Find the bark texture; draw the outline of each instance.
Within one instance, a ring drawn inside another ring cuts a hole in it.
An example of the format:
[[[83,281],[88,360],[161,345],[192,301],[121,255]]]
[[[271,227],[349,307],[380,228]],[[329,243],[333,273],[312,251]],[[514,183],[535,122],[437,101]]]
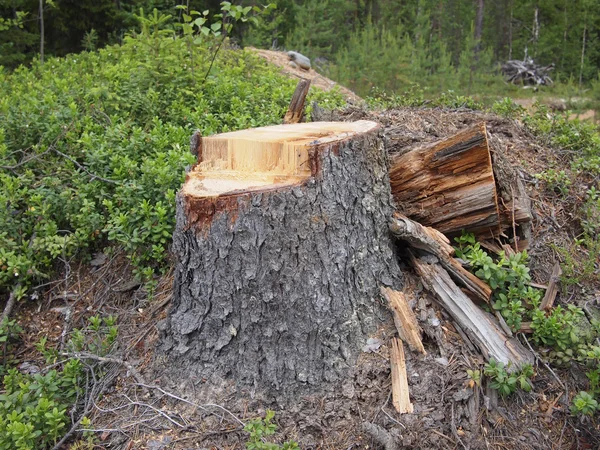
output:
[[[310,150],[311,178],[296,185],[249,192],[236,192],[210,199],[198,199],[179,193],[177,199],[177,222],[172,251],[177,257],[173,303],[161,335],[161,347],[174,367],[184,368],[198,378],[216,377],[235,381],[238,386],[267,391],[278,390],[278,399],[289,397],[299,388],[340,381],[354,364],[365,341],[386,315],[379,293],[380,285],[401,288],[401,278],[388,229],[388,219],[392,212],[387,159],[378,126],[370,131],[339,141],[313,145]]]

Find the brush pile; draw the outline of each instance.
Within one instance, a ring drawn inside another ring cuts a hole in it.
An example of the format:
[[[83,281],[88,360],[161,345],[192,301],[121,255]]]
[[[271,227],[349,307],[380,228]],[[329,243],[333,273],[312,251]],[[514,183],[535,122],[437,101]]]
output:
[[[510,60],[503,64],[501,68],[503,75],[507,77],[507,81],[514,84],[518,84],[526,86],[550,85],[554,83],[548,74],[554,69],[554,63],[547,66],[541,66],[534,63],[533,59],[528,58],[526,61],[514,60]]]

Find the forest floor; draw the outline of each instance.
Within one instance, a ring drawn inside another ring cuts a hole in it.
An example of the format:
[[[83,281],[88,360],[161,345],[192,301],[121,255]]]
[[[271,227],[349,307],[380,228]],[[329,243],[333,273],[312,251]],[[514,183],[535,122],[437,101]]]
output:
[[[426,355],[406,354],[409,388],[415,411],[411,414],[396,414],[391,404],[391,382],[387,345],[361,355],[349,384],[342,389],[298,398],[295,406],[283,408],[263,403],[258,399],[211,395],[210,387],[163,372],[158,379],[153,367],[160,356],[154,354],[161,321],[166,316],[171,295],[172,275],[163,276],[151,296],[140,283],[136,283],[127,260],[119,254],[98,254],[91,263],[67,266],[37,304],[31,302],[17,313],[29,340],[21,350],[22,359],[35,361],[35,343],[43,336],[58,344],[66,321],[77,323],[99,310],[119,317],[118,358],[106,366],[109,383],[90,414],[99,437],[96,448],[135,449],[243,449],[249,436],[242,428],[249,419],[264,415],[266,409],[273,408],[278,429],[273,442],[295,439],[303,449],[431,448],[510,449],[600,449],[600,425],[596,418],[583,421],[569,413],[571,397],[586,385],[584,372],[574,367],[550,368],[536,359],[533,391],[503,398],[487,385],[473,386],[465,371],[482,367],[484,359],[464,342],[449,318],[406,265],[401,263],[406,279],[405,291],[425,332]],[[565,167],[564,154],[541,144],[520,122],[481,112],[461,109],[413,108],[376,111],[353,105],[337,115],[340,120],[371,119],[384,126],[386,143],[390,154],[408,145],[435,140],[485,121],[494,152],[500,152],[516,167],[525,183],[534,206],[533,236],[529,251],[533,282],[547,284],[553,264],[561,259],[556,246],[568,248],[580,225],[572,212],[589,187],[584,179],[572,186],[567,200],[547,190],[533,175],[551,167]],[[562,287],[556,302],[563,305],[571,303],[587,308],[600,302],[600,281],[598,276],[591,280]],[[375,424],[392,437],[396,447],[381,445],[363,428],[365,423]],[[374,337],[385,343],[395,334],[391,316]],[[327,89],[336,84],[311,71],[313,85]],[[68,300],[74,311],[65,319],[63,304]],[[306,73],[285,66],[292,76],[306,77]],[[340,87],[352,101],[360,98]]]

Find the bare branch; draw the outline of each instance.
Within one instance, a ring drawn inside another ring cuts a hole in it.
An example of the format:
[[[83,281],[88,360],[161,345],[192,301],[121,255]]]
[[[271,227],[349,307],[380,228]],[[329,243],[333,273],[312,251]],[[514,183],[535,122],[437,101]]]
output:
[[[139,385],[145,385],[146,383],[142,376],[132,364],[128,362],[118,358],[110,357],[102,357],[91,353],[85,352],[77,352],[73,353],[61,353],[62,356],[66,356],[71,357],[78,359],[89,359],[97,361],[103,363],[113,363],[121,365],[126,367],[136,380]]]

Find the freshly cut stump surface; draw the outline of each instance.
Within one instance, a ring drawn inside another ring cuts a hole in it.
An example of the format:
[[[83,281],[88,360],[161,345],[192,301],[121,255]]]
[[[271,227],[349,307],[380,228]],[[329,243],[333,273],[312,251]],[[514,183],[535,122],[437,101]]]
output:
[[[322,388],[339,389],[339,382],[349,376],[367,339],[388,316],[380,297],[380,286],[400,289],[402,281],[388,230],[388,222],[392,209],[387,158],[377,124],[368,120],[349,123],[325,122],[274,126],[222,134],[203,138],[198,154],[198,163],[188,174],[186,182],[177,196],[177,221],[173,249],[177,259],[173,302],[161,335],[161,346],[174,373],[192,374],[192,378],[234,383],[238,388],[267,393],[279,401],[291,400],[299,388],[316,392]]]

